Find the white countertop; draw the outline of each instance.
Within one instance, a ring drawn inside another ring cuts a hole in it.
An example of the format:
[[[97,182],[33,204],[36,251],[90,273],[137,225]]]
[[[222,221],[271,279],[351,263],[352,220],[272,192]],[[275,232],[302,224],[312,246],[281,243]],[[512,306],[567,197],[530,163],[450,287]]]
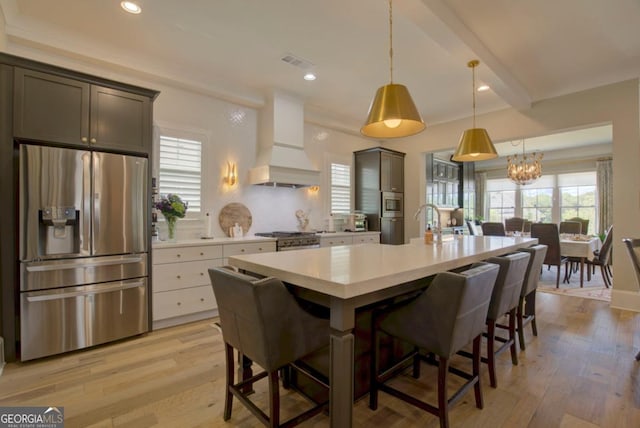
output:
[[[238,243],[267,242],[276,242],[275,238],[248,235],[243,237],[237,237],[233,238],[229,237],[216,237],[209,239],[196,239],[180,240],[175,242],[163,241],[152,242],[152,248],[156,249],[165,248],[185,247],[209,245],[218,245]]]
[[[458,239],[447,241],[440,246],[421,243],[400,245],[365,244],[353,246],[342,246],[300,250],[292,252],[278,252],[236,256],[229,257],[229,264],[261,275],[277,277],[284,281],[329,295],[345,299],[362,295],[406,282],[422,278],[516,250],[537,243],[537,239],[524,237],[463,236]]]

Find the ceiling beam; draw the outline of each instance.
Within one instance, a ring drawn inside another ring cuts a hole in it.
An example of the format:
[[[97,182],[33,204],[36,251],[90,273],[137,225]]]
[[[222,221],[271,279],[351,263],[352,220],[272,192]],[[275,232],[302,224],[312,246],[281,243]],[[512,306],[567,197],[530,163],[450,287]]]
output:
[[[459,57],[464,62],[473,59],[477,59],[489,69],[490,73],[483,73],[483,81],[490,85],[493,91],[511,106],[517,109],[526,109],[531,107],[532,100],[525,88],[517,79],[464,23],[443,0],[406,0],[398,3],[397,8],[406,18],[412,22],[445,51],[455,57]]]

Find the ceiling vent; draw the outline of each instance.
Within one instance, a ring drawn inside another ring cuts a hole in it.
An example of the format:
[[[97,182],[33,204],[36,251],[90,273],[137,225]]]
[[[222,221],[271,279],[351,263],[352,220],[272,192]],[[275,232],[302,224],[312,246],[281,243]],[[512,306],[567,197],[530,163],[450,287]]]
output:
[[[295,55],[288,53],[281,58],[281,60],[293,66],[303,69],[310,69],[314,67],[314,64],[311,62]]]

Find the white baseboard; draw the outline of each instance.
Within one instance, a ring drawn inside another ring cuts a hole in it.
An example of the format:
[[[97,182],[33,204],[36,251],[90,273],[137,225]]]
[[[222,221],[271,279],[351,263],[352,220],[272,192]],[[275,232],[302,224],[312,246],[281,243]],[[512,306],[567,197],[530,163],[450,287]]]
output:
[[[614,287],[611,294],[611,302],[610,307],[612,308],[625,310],[637,312],[640,312],[640,293],[635,291],[617,290]]]
[[[174,326],[188,323],[218,316],[218,310],[216,309],[214,310],[206,311],[177,317],[153,321],[153,330],[156,330]]]

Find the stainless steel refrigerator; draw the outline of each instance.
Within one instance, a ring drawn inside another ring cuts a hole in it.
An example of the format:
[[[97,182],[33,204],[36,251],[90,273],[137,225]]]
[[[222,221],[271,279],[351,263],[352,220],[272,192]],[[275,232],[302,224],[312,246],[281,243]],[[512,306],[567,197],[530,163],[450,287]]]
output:
[[[20,148],[19,206],[20,210],[20,353],[23,361],[87,347],[138,334],[148,331],[148,304],[147,223],[148,210],[147,187],[147,158],[92,151],[23,144]]]

